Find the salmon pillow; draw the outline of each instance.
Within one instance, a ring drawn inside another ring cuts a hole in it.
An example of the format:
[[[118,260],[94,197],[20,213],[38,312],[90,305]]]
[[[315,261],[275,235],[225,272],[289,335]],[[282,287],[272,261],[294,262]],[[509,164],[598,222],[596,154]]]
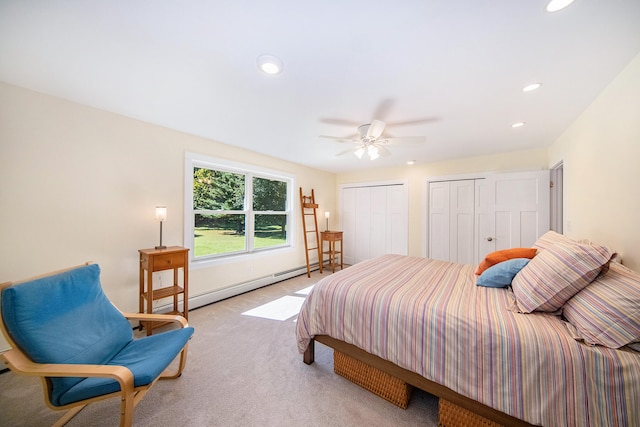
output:
[[[511,248],[493,252],[487,255],[483,261],[479,265],[475,273],[476,275],[480,275],[488,268],[501,262],[516,258],[525,258],[532,259],[536,255],[537,249],[535,248]]]

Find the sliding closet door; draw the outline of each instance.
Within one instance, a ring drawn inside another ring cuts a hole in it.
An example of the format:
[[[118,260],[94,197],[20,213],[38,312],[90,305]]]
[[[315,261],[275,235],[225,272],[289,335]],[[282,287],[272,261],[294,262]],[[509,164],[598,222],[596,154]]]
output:
[[[341,213],[344,248],[344,262],[350,265],[388,253],[407,254],[408,238],[408,203],[406,189],[406,185],[402,184],[351,187],[341,188]]]

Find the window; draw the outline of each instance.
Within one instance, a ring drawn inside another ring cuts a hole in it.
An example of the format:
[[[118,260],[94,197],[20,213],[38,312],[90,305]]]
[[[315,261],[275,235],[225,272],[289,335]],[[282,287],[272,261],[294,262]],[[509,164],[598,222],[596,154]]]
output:
[[[287,174],[187,153],[185,164],[186,175],[185,184],[186,201],[185,206],[185,245],[190,248],[194,260],[207,260],[289,247],[291,240],[291,219],[293,178]]]

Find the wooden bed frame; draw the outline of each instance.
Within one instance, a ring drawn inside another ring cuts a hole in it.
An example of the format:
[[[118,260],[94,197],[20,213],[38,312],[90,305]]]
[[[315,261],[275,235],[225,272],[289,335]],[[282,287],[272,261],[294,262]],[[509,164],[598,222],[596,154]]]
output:
[[[505,426],[533,426],[528,423],[459,394],[444,386],[429,380],[415,373],[400,367],[388,361],[367,352],[351,344],[338,340],[327,335],[316,335],[310,342],[303,356],[304,363],[308,365],[314,363],[315,351],[315,341],[319,342],[358,360],[404,381],[404,382],[468,410],[483,417]]]

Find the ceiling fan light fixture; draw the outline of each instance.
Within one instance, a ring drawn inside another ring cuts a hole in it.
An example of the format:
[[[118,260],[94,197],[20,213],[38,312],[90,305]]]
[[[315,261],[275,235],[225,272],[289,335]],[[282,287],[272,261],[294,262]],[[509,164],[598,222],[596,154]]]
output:
[[[357,158],[358,156],[358,159],[361,159],[365,152],[365,151],[364,147],[359,147],[354,153]]]
[[[370,159],[370,160],[374,160],[378,158],[379,156],[379,152],[378,147],[377,147],[374,145],[369,145],[367,148],[367,153]]]
[[[273,55],[262,55],[257,58],[257,64],[259,69],[263,72],[267,74],[273,75],[281,73],[283,69],[283,62],[277,57]]]

